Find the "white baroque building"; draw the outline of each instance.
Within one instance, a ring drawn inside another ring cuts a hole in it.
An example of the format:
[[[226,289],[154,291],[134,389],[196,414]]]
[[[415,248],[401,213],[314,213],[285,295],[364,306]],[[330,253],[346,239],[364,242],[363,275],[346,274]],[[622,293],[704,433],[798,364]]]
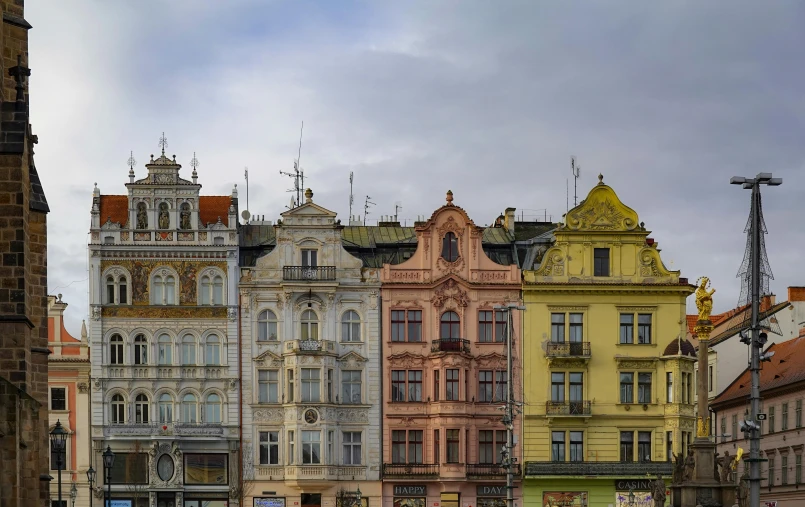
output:
[[[132,166],[127,195],[102,195],[96,185],[93,194],[89,251],[91,382],[92,467],[98,472],[96,497],[100,499],[108,491],[101,454],[108,446],[116,455],[110,486],[115,505],[162,507],[223,507],[237,504],[239,488],[238,413],[240,392],[238,362],[237,305],[237,255],[238,251],[237,190],[230,196],[201,196],[195,168],[190,181],[179,177],[180,165],[165,155],[163,147],[162,155],[146,164],[148,175],[136,182]]]
[[[312,191],[305,191],[306,202],[286,212],[275,226],[257,223],[244,226],[243,235],[257,240],[257,260],[242,263],[240,280],[243,377],[243,476],[249,480],[247,504],[257,507],[282,507],[355,506],[358,490],[362,505],[380,505],[381,486],[380,479],[380,337],[378,326],[379,274],[376,268],[364,268],[361,260],[348,253],[342,245],[342,228],[334,213],[312,203]]]

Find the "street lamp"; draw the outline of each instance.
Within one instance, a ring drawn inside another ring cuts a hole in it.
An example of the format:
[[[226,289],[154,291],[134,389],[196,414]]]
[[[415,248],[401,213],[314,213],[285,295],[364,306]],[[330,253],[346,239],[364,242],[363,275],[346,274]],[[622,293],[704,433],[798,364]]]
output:
[[[632,488],[629,489],[628,501],[628,505],[631,507],[633,507],[635,503],[635,495]]]
[[[362,494],[360,490],[359,485],[358,487],[355,496],[356,503],[358,507],[361,507],[362,505]]]
[[[86,473],[89,485],[90,494],[89,495],[89,507],[92,507],[93,496],[94,492],[94,488],[93,486],[96,479],[96,472],[92,466],[90,466]]]
[[[64,466],[63,457],[66,446],[67,433],[62,426],[59,419],[50,434],[51,446],[51,452],[55,454],[56,458],[56,464],[58,472],[58,499],[59,507],[63,507],[62,500],[62,491],[61,472]]]
[[[111,472],[115,459],[115,454],[111,450],[110,446],[108,445],[102,456],[103,458],[103,464],[105,472],[105,479],[107,487],[106,504],[104,507],[111,507]]]
[[[70,496],[72,504],[72,507],[75,507],[76,498],[78,493],[76,483],[72,481],[72,484],[70,492]]]

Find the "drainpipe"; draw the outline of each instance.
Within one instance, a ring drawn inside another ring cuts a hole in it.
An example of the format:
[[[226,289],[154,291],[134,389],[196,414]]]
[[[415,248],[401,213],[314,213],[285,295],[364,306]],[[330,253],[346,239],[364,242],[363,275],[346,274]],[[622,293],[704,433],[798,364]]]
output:
[[[239,476],[241,499],[245,502],[243,473],[244,475],[243,464],[243,405],[242,381],[243,375],[242,348],[242,338],[241,334],[242,322],[242,310],[241,297],[239,291],[237,292],[238,302],[237,339],[238,349],[239,386],[238,409],[239,443],[239,450],[238,454],[239,468],[240,472]]]
[[[384,398],[384,378],[383,361],[384,357],[383,350],[383,320],[382,293],[380,287],[378,290],[378,321],[379,363],[378,367],[380,388],[379,403],[380,408],[379,412],[380,424],[379,428],[380,434],[380,458],[379,475],[381,491],[381,500],[384,496],[383,491],[384,484],[383,479],[384,448],[385,438],[384,430],[385,426],[383,422],[384,406],[383,402]]]

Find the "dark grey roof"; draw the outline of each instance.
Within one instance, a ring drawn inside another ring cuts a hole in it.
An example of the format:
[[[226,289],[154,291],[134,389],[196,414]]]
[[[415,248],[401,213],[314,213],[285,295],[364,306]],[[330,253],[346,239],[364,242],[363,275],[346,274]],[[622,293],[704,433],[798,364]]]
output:
[[[29,208],[46,213],[50,211],[43,188],[34,164],[31,163],[29,171],[31,187],[31,192],[29,198]]]

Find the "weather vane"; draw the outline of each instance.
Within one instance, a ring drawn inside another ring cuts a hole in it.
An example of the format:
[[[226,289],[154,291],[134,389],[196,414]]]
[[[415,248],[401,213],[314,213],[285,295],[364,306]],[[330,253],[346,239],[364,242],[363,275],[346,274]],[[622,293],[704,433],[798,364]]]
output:
[[[136,166],[136,161],[133,156],[133,151],[130,152],[130,157],[128,158],[127,163],[129,166],[132,171],[135,164]]]
[[[162,154],[164,157],[165,153],[165,149],[166,149],[168,145],[167,138],[166,139],[165,134],[163,131],[162,135],[159,140],[159,145],[162,151]]]

